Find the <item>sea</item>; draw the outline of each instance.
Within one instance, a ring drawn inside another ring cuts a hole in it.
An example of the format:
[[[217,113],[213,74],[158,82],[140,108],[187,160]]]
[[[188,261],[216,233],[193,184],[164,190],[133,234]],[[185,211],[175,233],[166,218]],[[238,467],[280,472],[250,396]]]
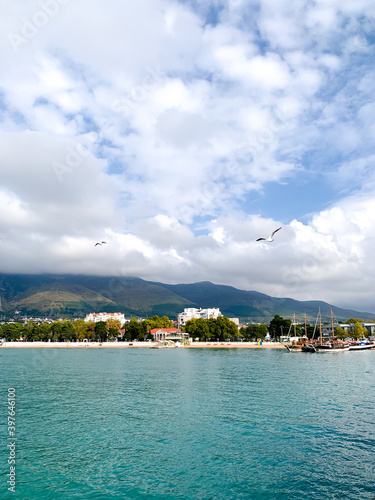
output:
[[[347,352],[327,354],[290,353],[282,349],[166,349],[128,348],[42,349],[0,348],[0,445],[0,499],[145,499],[149,500],[240,499],[375,499],[375,351]]]

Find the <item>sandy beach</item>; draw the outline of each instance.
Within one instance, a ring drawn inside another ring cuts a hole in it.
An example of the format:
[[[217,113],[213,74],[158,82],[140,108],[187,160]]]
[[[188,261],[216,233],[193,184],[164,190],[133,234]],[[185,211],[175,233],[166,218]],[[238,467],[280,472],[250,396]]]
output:
[[[0,348],[78,348],[82,349],[93,348],[149,348],[154,344],[150,342],[105,342],[101,343],[97,342],[5,342],[0,345]],[[264,342],[261,344],[257,342],[241,342],[237,343],[225,342],[221,343],[207,342],[193,342],[185,346],[179,346],[178,348],[190,349],[195,348],[253,348],[257,349],[270,348],[284,348],[284,344],[275,342]]]

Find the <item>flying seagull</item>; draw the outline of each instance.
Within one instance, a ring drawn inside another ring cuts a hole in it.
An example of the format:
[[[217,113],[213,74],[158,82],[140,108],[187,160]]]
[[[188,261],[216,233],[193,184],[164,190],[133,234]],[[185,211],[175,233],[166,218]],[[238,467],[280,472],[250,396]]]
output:
[[[95,247],[99,245],[100,247],[102,244],[106,244],[106,242],[104,241],[100,242],[102,243],[98,242],[95,244]]]
[[[274,241],[273,240],[273,237],[275,233],[281,229],[281,227],[277,228],[279,229],[274,230],[268,238],[258,238],[256,241],[264,240],[270,242]]]

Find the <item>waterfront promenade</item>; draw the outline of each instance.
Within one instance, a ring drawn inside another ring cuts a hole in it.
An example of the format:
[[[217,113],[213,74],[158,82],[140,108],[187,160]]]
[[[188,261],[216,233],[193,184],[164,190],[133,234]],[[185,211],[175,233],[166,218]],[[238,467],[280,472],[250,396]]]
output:
[[[145,348],[149,348],[154,344],[151,342],[85,342],[45,342],[37,341],[35,342],[5,342],[1,344],[0,348],[66,348]],[[178,348],[190,349],[193,348],[250,348],[254,349],[273,348],[284,348],[284,344],[279,342],[205,342],[191,342],[190,344],[183,346],[179,346]]]

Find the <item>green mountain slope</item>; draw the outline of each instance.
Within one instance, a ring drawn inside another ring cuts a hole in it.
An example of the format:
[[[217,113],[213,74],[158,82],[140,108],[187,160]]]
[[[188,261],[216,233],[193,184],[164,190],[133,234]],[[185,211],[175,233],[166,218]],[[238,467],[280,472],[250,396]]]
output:
[[[37,311],[45,313],[52,311],[65,313],[64,312],[72,310],[92,310],[92,308],[99,308],[111,306],[116,306],[115,302],[91,290],[81,286],[62,283],[51,283],[53,284],[29,288],[14,297],[12,302],[16,305],[18,309],[29,311]]]
[[[83,315],[89,312],[122,312],[129,316],[151,316],[155,314],[175,317],[185,307],[192,306],[191,302],[162,287],[137,278],[126,278],[67,275],[56,276],[48,275],[2,275],[0,277],[0,295],[7,306],[7,310],[19,310],[24,313],[31,314],[42,313],[52,315]]]
[[[218,307],[225,316],[266,323],[276,314],[290,318],[295,314],[298,320],[302,321],[305,312],[310,320],[315,322],[319,307],[324,321],[329,321],[331,308],[337,320],[346,320],[351,317],[363,318],[365,321],[375,319],[375,314],[346,309],[341,309],[321,301],[299,301],[289,298],[275,298],[259,292],[240,290],[230,286],[216,285],[210,282],[172,285],[145,281],[139,278],[129,277],[105,277],[74,275],[14,275],[0,274],[0,314],[18,310],[23,313],[36,315],[42,314],[54,317],[67,316],[83,316],[89,312],[122,312],[127,317],[131,316],[146,317],[156,314],[160,316],[166,315],[173,319],[186,307]]]
[[[267,322],[276,314],[291,318],[295,314],[298,321],[303,321],[305,312],[309,321],[315,321],[320,306],[323,321],[329,321],[332,310],[336,319],[344,321],[351,317],[357,317],[370,320],[375,319],[375,314],[359,312],[354,310],[340,308],[326,303],[322,301],[299,301],[289,298],[276,298],[254,291],[243,291],[230,286],[216,285],[210,282],[199,282],[201,283],[172,285],[164,284],[162,286],[175,293],[197,304],[202,308],[213,307],[219,307],[222,313],[231,317],[237,317],[262,322]]]

